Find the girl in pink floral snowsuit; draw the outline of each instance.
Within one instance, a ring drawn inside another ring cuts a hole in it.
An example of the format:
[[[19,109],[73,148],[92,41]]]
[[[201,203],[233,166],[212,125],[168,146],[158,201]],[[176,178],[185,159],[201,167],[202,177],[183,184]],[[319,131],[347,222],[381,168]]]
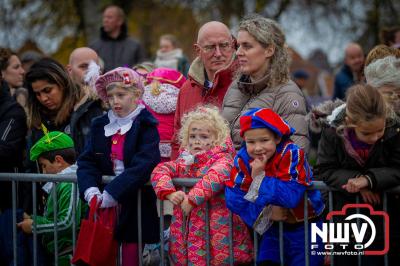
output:
[[[205,220],[206,202],[209,202],[210,248],[211,265],[229,265],[229,211],[226,206],[224,192],[224,182],[228,179],[233,162],[234,150],[229,135],[229,130],[227,124],[221,116],[216,108],[208,107],[200,107],[184,116],[180,133],[181,151],[179,156],[176,160],[159,164],[154,170],[151,177],[152,183],[158,197],[163,200],[170,200],[174,205],[173,218],[171,226],[170,249],[170,260],[175,265],[206,265],[206,224]],[[235,265],[252,261],[252,244],[248,230],[238,216],[233,215],[233,248]],[[173,186],[172,178],[199,178],[197,184],[186,193],[180,188]],[[183,221],[184,213],[187,220]]]

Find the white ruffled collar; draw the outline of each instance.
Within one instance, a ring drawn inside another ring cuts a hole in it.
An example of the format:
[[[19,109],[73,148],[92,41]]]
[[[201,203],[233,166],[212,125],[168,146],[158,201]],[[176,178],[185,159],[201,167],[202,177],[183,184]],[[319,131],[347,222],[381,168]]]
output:
[[[108,117],[110,121],[110,123],[104,126],[105,134],[106,138],[113,135],[120,131],[121,136],[122,135],[129,131],[131,129],[133,122],[140,113],[145,108],[144,104],[139,103],[136,109],[126,116],[122,118],[115,115],[112,110],[108,110]]]

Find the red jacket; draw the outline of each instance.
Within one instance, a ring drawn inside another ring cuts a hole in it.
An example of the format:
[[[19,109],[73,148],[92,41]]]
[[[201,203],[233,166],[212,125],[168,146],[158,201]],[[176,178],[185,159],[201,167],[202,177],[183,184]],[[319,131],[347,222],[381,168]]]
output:
[[[188,78],[181,88],[178,97],[174,121],[174,135],[172,143],[172,149],[171,160],[177,159],[179,147],[178,138],[178,133],[181,127],[181,120],[184,114],[196,108],[197,106],[205,104],[212,104],[220,108],[221,108],[224,97],[228,89],[232,82],[234,74],[238,67],[237,60],[233,60],[227,67],[216,72],[213,82],[213,87],[207,90],[204,86],[205,81],[204,66],[201,60],[197,57],[193,62],[190,67],[188,75]]]

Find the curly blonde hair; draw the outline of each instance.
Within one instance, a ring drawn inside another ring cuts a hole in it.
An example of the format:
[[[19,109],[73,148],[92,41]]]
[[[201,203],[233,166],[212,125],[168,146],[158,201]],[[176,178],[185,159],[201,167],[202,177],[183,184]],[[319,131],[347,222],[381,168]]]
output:
[[[289,79],[289,74],[290,58],[288,49],[285,43],[285,36],[279,24],[275,21],[261,16],[257,14],[253,14],[243,18],[239,25],[239,31],[246,31],[260,43],[265,48],[271,45],[276,49],[270,60],[268,74],[269,76],[268,87],[274,87],[278,85],[286,83]]]
[[[190,112],[185,114],[182,119],[182,126],[179,132],[179,141],[182,147],[187,147],[188,143],[189,135],[189,129],[190,125],[194,122],[204,122],[208,124],[214,131],[216,138],[215,146],[222,145],[226,140],[229,135],[229,129],[228,122],[221,116],[220,111],[216,106],[208,105],[206,106],[199,106],[194,110]]]

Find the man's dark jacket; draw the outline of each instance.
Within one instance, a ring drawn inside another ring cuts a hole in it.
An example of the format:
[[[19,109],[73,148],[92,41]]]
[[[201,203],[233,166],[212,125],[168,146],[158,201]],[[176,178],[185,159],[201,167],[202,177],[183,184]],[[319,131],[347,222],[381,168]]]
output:
[[[104,72],[111,70],[118,67],[131,67],[135,65],[144,61],[145,57],[145,52],[144,50],[138,41],[132,38],[127,36],[127,27],[125,23],[121,27],[121,32],[119,36],[114,39],[107,35],[102,26],[101,30],[100,38],[91,44],[90,43],[90,47],[95,50],[98,54],[104,61]]]

